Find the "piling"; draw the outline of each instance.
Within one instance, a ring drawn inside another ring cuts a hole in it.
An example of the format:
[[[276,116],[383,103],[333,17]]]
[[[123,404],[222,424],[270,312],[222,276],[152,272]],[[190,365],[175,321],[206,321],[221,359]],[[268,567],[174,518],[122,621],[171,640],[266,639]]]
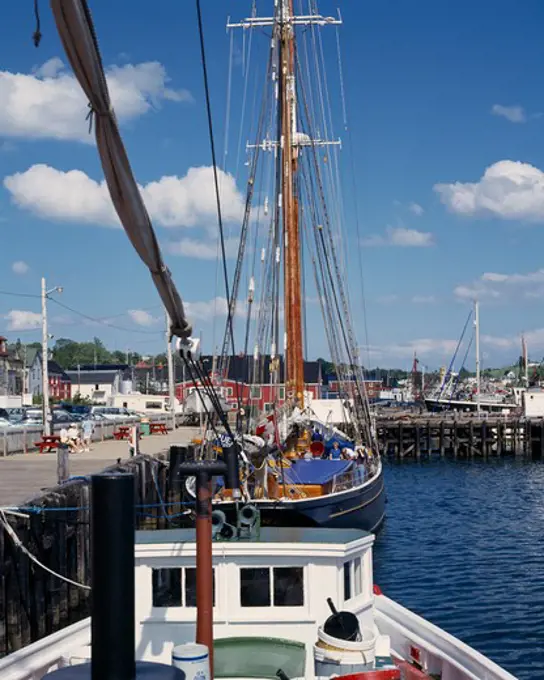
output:
[[[485,418],[478,418],[474,415],[466,414],[440,414],[430,420],[428,415],[424,418],[419,415],[401,418],[382,417],[377,419],[378,438],[383,456],[394,456],[400,460],[405,459],[438,456],[442,458],[448,456],[456,458],[478,458],[503,457],[508,455],[544,457],[544,419],[530,421],[522,418],[518,415],[501,416],[487,413]],[[436,443],[433,449],[433,439]]]

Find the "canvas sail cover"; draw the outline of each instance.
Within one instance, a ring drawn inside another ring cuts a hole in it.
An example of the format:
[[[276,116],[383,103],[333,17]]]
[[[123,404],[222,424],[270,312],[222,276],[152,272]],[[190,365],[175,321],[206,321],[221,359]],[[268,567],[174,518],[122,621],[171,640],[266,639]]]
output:
[[[154,284],[169,315],[172,334],[182,338],[189,337],[192,330],[187,320],[182,301],[164,262],[152,224],[133,174],[120,134],[112,106],[95,32],[86,0],[51,0],[52,11],[65,52],[77,79],[89,101],[90,117],[94,127],[97,145],[105,178],[113,204],[123,227],[136,251],[149,270]]]

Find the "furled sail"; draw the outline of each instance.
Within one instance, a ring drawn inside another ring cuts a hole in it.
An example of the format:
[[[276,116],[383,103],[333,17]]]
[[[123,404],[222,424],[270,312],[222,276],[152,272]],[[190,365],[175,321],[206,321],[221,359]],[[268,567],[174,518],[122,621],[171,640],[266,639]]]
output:
[[[89,101],[90,117],[94,127],[97,145],[106,181],[113,204],[123,227],[136,251],[149,270],[155,286],[171,320],[171,333],[181,338],[189,337],[192,329],[187,319],[182,301],[163,258],[151,221],[133,174],[119,130],[113,109],[92,20],[86,0],[51,0],[51,6],[57,27],[65,52],[77,79]]]

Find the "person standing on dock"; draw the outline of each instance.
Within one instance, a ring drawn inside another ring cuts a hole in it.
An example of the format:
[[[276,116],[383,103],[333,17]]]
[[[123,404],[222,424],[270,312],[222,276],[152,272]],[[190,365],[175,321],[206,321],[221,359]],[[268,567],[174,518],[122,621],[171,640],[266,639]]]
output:
[[[89,452],[94,431],[94,425],[93,421],[88,417],[83,423],[82,427],[83,433],[83,447],[85,452]]]

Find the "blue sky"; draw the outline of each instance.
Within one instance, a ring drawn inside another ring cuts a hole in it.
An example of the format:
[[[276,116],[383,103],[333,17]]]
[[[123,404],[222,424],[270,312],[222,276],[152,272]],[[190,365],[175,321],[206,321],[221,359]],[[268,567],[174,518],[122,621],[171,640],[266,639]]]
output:
[[[538,0],[498,1],[491,3],[362,1],[318,3],[322,14],[335,14],[339,4],[345,25],[339,30],[355,172],[353,186],[346,133],[342,123],[333,28],[323,34],[331,65],[329,74],[336,136],[341,136],[345,209],[345,236],[350,254],[346,275],[360,342],[366,344],[358,273],[354,186],[360,222],[371,364],[409,367],[414,349],[429,367],[449,362],[474,296],[480,299],[484,366],[515,360],[520,353],[520,333],[526,332],[530,356],[538,360],[544,353],[544,263],[544,95],[540,82],[544,53],[541,37],[544,7]],[[88,316],[106,319],[118,328],[90,321],[52,303],[50,307],[52,334],[82,340],[97,334],[112,348],[159,352],[164,345],[162,311],[148,274],[115,222],[102,182],[96,150],[86,133],[85,104],[59,59],[65,59],[46,2],[41,6],[43,41],[38,50],[32,45],[33,17],[28,3],[15,3],[0,29],[0,227],[3,237],[0,252],[0,291],[37,296],[42,275],[65,290],[58,300]],[[91,5],[123,135],[137,180],[142,185],[167,261],[207,349],[212,346],[214,299],[225,292],[216,285],[216,231],[210,192],[210,155],[193,3],[93,0]],[[251,2],[203,0],[213,110],[221,161],[223,146],[229,43],[225,22],[248,14]],[[233,68],[232,111],[223,203],[228,220],[235,226],[243,199],[245,171],[236,165],[239,122],[234,112],[243,92],[241,57]],[[38,298],[0,295],[0,334],[29,341],[38,339]],[[311,333],[309,356],[328,355],[323,333]],[[267,38],[256,34],[255,60],[266,48]],[[309,304],[309,324],[319,330],[317,306]],[[269,14],[272,2],[256,2],[260,14]],[[235,36],[236,55],[244,53],[241,33]],[[225,318],[215,322],[216,343]]]

